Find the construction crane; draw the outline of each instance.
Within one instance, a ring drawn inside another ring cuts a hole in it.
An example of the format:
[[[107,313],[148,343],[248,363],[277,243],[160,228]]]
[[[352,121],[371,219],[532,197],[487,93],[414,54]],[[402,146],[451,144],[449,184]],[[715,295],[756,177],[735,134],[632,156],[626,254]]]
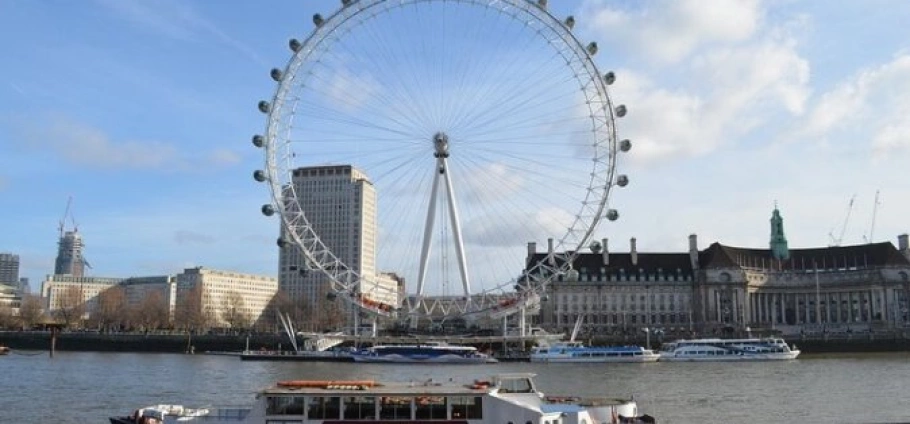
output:
[[[881,204],[880,199],[880,190],[877,190],[875,194],[874,204],[873,209],[869,235],[865,241],[868,243],[872,243],[874,239],[874,232],[877,210],[879,205]]]
[[[75,220],[71,212],[72,200],[72,196],[69,196],[67,202],[64,214],[59,222],[58,229],[60,239],[64,236],[65,230],[65,226],[67,218],[69,217],[73,225],[74,231],[78,230]]]
[[[831,242],[830,246],[840,246],[843,240],[844,235],[851,215],[856,195],[855,193],[849,200],[848,206],[842,226],[839,233],[837,237],[835,237],[833,229],[829,234],[830,239],[831,237]]]

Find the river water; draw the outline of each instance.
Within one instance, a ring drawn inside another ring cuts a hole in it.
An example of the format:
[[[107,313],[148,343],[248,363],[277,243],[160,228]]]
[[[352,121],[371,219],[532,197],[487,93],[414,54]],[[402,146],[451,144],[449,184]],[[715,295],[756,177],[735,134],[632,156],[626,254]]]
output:
[[[30,356],[17,353],[0,358],[0,423],[107,423],[107,416],[125,414],[140,406],[161,403],[173,403],[195,406],[215,405],[243,406],[252,403],[255,391],[283,379],[367,379],[404,381],[425,379],[468,381],[503,372],[535,372],[539,388],[551,395],[634,396],[641,410],[657,417],[659,423],[772,423],[795,422],[822,423],[863,423],[910,422],[910,353],[805,355],[796,361],[736,363],[568,364],[505,363],[485,365],[404,365],[242,361],[232,356],[116,353],[59,352],[51,359],[46,353]]]

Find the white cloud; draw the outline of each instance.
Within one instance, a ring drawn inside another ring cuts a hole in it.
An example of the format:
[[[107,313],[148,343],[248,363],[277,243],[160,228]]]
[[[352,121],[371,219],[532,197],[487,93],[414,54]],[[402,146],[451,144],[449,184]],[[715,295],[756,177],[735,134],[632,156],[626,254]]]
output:
[[[134,25],[178,40],[191,41],[206,36],[212,36],[222,43],[241,52],[262,65],[265,63],[255,50],[227,34],[211,21],[200,16],[198,12],[184,2],[172,1],[138,2],[111,0],[97,0],[98,3],[112,11],[123,19],[129,21]]]
[[[100,129],[62,116],[53,116],[42,121],[47,124],[41,128],[33,127],[24,128],[24,146],[28,149],[39,151],[55,156],[68,163],[94,168],[107,169],[145,169],[171,171],[188,171],[202,169],[208,166],[229,166],[240,162],[240,157],[236,152],[224,149],[218,149],[198,155],[180,149],[173,143],[150,140],[114,139]]]
[[[582,21],[582,25],[600,35],[600,39],[619,46],[628,43],[630,48],[643,53],[643,57],[665,63],[675,63],[681,61],[704,45],[735,42],[749,39],[757,30],[764,14],[759,0],[737,0],[705,2],[699,0],[657,1],[646,3],[642,9],[630,11],[611,8],[605,0],[588,0],[582,6],[583,16],[594,17],[588,21]]]
[[[648,162],[673,158],[677,159],[708,154],[726,144],[742,142],[744,136],[782,116],[803,115],[810,92],[810,64],[799,52],[797,39],[789,28],[798,26],[785,23],[778,26],[748,31],[754,38],[746,40],[735,37],[725,44],[720,40],[705,48],[689,51],[687,60],[671,67],[626,68],[617,70],[618,82],[612,87],[614,102],[627,103],[630,113],[618,123],[620,132],[635,143],[635,154],[630,158],[636,162]],[[632,32],[648,30],[631,28]]]
[[[896,152],[910,151],[910,99],[906,95],[910,90],[910,53],[897,55],[892,61],[876,67],[869,67],[861,70],[831,90],[820,95],[794,136],[798,139],[806,138],[817,141],[826,141],[839,135],[848,134],[861,144],[869,143],[875,156],[881,156]]]

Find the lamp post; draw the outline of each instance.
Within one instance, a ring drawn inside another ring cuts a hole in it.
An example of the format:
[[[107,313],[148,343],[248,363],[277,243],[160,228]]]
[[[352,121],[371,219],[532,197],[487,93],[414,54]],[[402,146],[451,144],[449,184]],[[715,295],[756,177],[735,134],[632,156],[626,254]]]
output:
[[[650,350],[651,349],[650,344],[650,329],[649,327],[645,327],[641,329],[646,333],[646,349]]]

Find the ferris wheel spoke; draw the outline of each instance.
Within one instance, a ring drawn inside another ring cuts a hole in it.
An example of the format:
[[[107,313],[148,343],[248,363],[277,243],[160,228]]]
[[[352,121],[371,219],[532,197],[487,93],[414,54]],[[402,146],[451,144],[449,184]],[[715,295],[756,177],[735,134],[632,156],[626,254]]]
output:
[[[264,173],[253,174],[257,181],[268,182],[287,236],[304,259],[287,259],[292,263],[309,263],[343,299],[374,314],[387,315],[392,311],[371,295],[396,292],[389,284],[393,275],[408,283],[409,294],[421,283],[421,303],[414,297],[402,300],[404,312],[422,317],[433,315],[507,314],[536,295],[569,265],[564,259],[545,267],[547,272],[526,277],[520,292],[516,285],[522,271],[543,267],[528,263],[524,243],[554,237],[560,249],[575,251],[597,226],[609,197],[618,152],[612,107],[604,80],[583,46],[558,19],[528,0],[358,0],[330,15],[302,42],[291,43],[294,53],[283,74],[272,77],[279,83],[270,108],[260,107],[269,117],[265,141],[266,163]],[[324,164],[345,164],[370,189],[354,239],[362,241],[363,257],[355,260],[351,249],[331,250],[344,230],[320,234],[320,213],[304,201],[310,193],[295,177],[324,168]],[[282,273],[281,284],[304,284],[299,278]],[[449,140],[446,150],[439,150],[439,139]]]

